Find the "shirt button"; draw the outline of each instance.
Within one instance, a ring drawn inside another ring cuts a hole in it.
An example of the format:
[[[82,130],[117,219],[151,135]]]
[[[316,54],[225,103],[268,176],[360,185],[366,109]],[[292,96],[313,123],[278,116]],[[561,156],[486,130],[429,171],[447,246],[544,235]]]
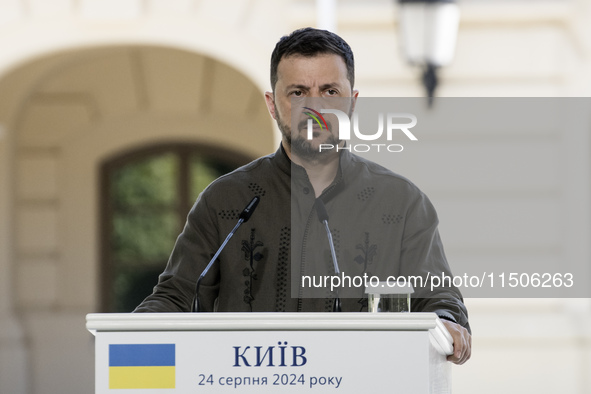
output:
[[[310,191],[308,187],[304,187],[303,192],[305,194],[309,194]]]

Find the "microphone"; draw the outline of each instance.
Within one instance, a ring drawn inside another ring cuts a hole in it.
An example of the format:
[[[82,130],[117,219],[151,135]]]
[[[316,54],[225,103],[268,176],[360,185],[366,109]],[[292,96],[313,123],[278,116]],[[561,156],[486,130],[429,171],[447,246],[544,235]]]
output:
[[[194,294],[194,298],[192,304],[192,308],[191,312],[199,312],[199,289],[201,281],[207,273],[215,261],[230,239],[234,234],[240,225],[248,221],[254,212],[260,200],[260,196],[255,196],[245,208],[239,216],[239,220],[235,226],[228,235],[208,264],[199,277],[196,284]]]
[[[324,224],[328,239],[335,273],[338,277],[340,274],[339,267],[337,261],[332,235],[329,228],[328,221],[329,217],[325,206],[323,202],[320,198],[317,198],[315,204],[316,209],[318,217],[320,222]],[[333,306],[333,312],[341,312],[341,301],[340,301],[338,288],[337,287],[335,300]]]
[[[241,224],[242,223],[244,223],[248,221],[252,215],[254,211],[258,205],[260,198],[259,196],[255,196],[242,212],[239,217],[239,221],[242,220]]]

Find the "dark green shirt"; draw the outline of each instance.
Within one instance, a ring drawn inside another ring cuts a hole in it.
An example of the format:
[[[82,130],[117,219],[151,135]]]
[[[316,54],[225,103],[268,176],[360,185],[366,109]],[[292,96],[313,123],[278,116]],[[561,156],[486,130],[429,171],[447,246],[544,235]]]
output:
[[[302,276],[321,278],[333,275],[334,271],[326,231],[318,217],[315,207],[316,196],[304,169],[292,163],[281,147],[274,154],[260,158],[216,180],[204,190],[191,210],[184,229],[178,238],[166,268],[152,294],[145,299],[135,312],[175,312],[190,311],[197,279],[218,248],[235,225],[242,210],[254,196],[260,196],[260,202],[251,219],[239,228],[201,283],[200,290],[201,311],[264,312],[331,312],[334,296],[329,287],[302,287]],[[431,290],[429,277],[451,274],[437,229],[438,221],[435,210],[426,196],[409,180],[345,150],[341,152],[339,171],[334,181],[321,195],[329,215],[329,223],[341,274],[353,278],[375,276],[384,282],[388,277],[423,278],[425,287],[416,287],[411,311],[432,312],[469,328],[467,313],[459,290],[453,287],[437,287]],[[357,281],[353,287],[339,290],[343,311],[362,311],[367,309],[365,290]]]

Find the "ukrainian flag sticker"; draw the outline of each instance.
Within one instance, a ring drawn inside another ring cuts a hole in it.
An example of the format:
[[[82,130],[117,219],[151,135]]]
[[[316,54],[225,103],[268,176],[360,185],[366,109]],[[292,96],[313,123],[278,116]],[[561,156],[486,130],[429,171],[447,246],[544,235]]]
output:
[[[175,344],[111,344],[109,347],[109,389],[158,389],[175,388]]]

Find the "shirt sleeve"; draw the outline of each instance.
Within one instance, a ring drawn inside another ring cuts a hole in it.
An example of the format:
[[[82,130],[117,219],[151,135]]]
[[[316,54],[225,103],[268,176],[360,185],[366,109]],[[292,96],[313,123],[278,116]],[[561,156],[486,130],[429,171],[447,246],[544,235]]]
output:
[[[438,220],[436,212],[430,200],[420,191],[418,196],[409,207],[406,217],[401,253],[400,266],[401,270],[400,274],[407,278],[413,276],[421,279],[417,280],[411,304],[411,312],[434,312],[441,318],[455,322],[470,330],[467,310],[464,304],[462,294],[456,286],[430,286],[438,283],[431,280],[433,276],[444,276],[452,277],[452,273],[446,258],[442,242],[438,230]]]

